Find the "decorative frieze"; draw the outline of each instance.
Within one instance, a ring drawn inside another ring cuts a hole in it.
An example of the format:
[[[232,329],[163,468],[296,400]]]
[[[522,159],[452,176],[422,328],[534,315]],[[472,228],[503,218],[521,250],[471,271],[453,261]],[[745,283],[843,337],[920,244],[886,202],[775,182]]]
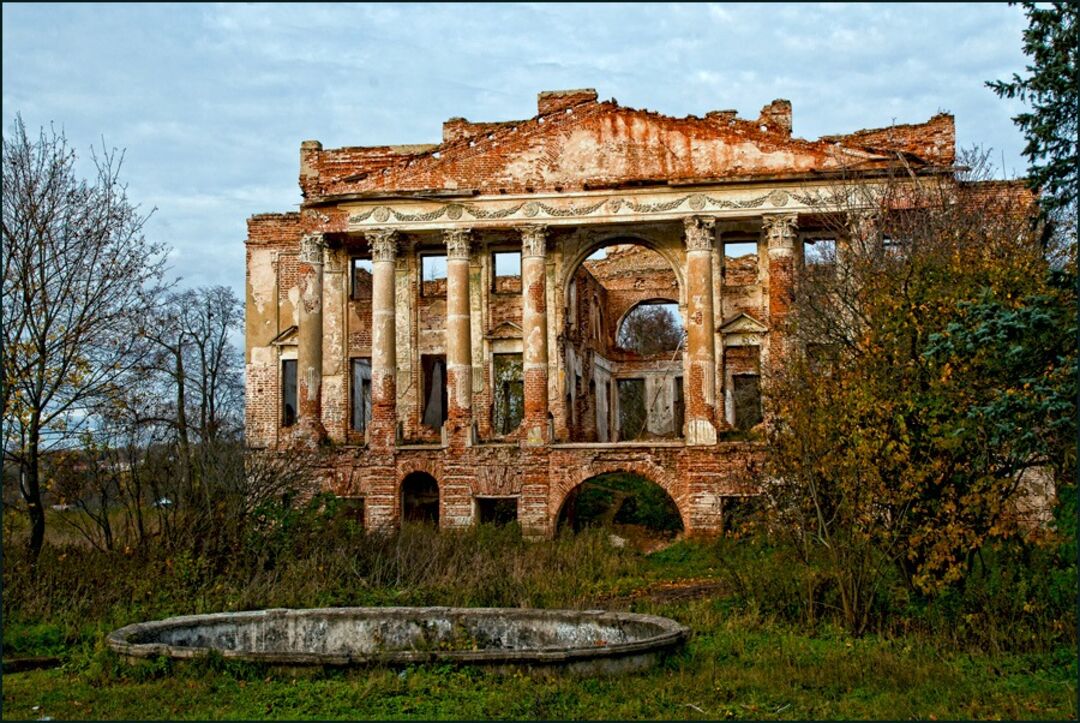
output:
[[[847,207],[851,200],[842,190],[830,185],[820,185],[815,187],[798,186],[755,193],[746,189],[716,190],[709,192],[684,193],[672,190],[638,193],[587,192],[555,197],[520,200],[496,198],[465,202],[454,201],[435,205],[430,201],[404,202],[393,205],[375,205],[351,212],[347,221],[352,228],[389,224],[415,227],[440,222],[492,222],[520,219],[560,223],[568,220],[652,216],[656,217],[705,212],[726,215],[748,210],[768,211],[772,209],[811,210],[819,211]],[[867,202],[873,199],[872,190]]]

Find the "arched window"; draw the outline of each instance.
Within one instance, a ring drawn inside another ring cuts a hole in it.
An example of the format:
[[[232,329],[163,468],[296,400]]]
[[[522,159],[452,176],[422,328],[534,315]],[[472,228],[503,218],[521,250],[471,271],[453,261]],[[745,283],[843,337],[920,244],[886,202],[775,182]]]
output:
[[[624,317],[620,325],[616,340],[620,348],[645,356],[674,352],[681,347],[683,336],[683,326],[677,303],[669,300],[650,300],[639,304],[631,309]]]

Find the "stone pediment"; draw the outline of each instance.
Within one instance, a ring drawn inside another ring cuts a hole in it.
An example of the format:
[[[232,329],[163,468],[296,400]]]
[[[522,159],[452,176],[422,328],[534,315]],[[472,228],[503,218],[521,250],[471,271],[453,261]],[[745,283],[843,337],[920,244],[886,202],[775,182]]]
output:
[[[487,336],[488,339],[521,339],[523,335],[521,327],[513,322],[505,321],[496,326]]]
[[[270,345],[277,346],[298,346],[298,337],[297,333],[298,329],[297,325],[292,325],[281,332],[270,341]]]
[[[676,118],[649,111],[622,107],[614,101],[597,102],[594,93],[579,92],[565,103],[541,105],[543,112],[529,120],[493,123],[472,123],[452,118],[453,127],[439,146],[415,147],[395,155],[380,149],[378,169],[353,173],[366,148],[320,150],[306,162],[316,174],[305,175],[303,182],[309,197],[349,196],[359,199],[413,194],[428,197],[451,194],[463,197],[492,194],[579,191],[642,186],[707,184],[731,180],[787,178],[842,171],[867,170],[886,164],[902,149],[912,164],[951,164],[954,147],[952,116],[939,116],[924,125],[898,126],[895,139],[885,129],[810,141],[792,137],[790,103],[774,100],[756,121],[738,118],[733,111],[712,112],[703,117]]]
[[[758,335],[766,333],[769,329],[766,325],[747,313],[742,312],[722,322],[718,330],[722,335]]]

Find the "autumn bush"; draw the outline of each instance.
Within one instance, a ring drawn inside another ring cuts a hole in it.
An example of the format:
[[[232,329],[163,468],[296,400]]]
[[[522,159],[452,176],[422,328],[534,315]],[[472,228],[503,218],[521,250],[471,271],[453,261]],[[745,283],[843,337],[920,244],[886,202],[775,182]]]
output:
[[[818,575],[833,592],[845,627],[858,634],[869,630],[900,586],[912,600],[948,607],[945,601],[968,594],[990,549],[1000,559],[1049,555],[1044,572],[1069,580],[1075,597],[1075,530],[1067,511],[1075,498],[1077,339],[1076,234],[1050,235],[1038,221],[1032,196],[1019,185],[987,181],[975,157],[973,177],[959,181],[898,176],[872,196],[857,190],[838,201],[837,253],[801,273],[788,323],[793,343],[770,371],[765,388],[770,417],[767,497],[775,529],[785,530],[802,566]],[[1032,506],[1059,510],[1052,520],[1025,519],[1023,509]],[[1019,590],[1014,602],[995,591],[991,615],[1001,613],[1024,596]]]

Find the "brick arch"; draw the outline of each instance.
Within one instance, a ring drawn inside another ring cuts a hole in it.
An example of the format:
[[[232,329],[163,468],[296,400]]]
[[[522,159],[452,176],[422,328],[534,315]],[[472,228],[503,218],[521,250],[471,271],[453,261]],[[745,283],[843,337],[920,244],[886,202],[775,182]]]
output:
[[[569,286],[577,270],[590,254],[602,248],[618,243],[637,244],[657,253],[668,262],[675,276],[679,291],[679,304],[685,304],[685,291],[686,285],[683,270],[683,259],[677,251],[681,249],[681,244],[676,245],[637,231],[614,231],[607,234],[598,235],[582,246],[564,266],[562,278],[559,287],[564,304],[569,292]]]
[[[399,475],[396,484],[394,495],[396,515],[399,524],[403,523],[405,516],[404,496],[405,490],[404,483],[412,474],[420,474],[425,475],[434,481],[438,496],[437,512],[436,521],[440,525],[446,514],[445,508],[444,486],[440,479],[442,465],[437,462],[422,460],[412,460],[398,465]]]
[[[674,473],[649,460],[636,460],[638,461],[599,462],[578,467],[552,485],[549,501],[558,502],[549,506],[549,529],[554,533],[560,515],[567,498],[571,492],[589,479],[611,473],[627,473],[637,475],[661,487],[674,502],[681,519],[684,532],[690,531],[690,501],[686,483]]]
[[[399,493],[402,484],[407,476],[415,472],[425,473],[432,477],[441,488],[441,479],[443,475],[442,465],[440,461],[433,459],[411,459],[407,460],[399,461],[397,465],[397,475],[396,486]]]

